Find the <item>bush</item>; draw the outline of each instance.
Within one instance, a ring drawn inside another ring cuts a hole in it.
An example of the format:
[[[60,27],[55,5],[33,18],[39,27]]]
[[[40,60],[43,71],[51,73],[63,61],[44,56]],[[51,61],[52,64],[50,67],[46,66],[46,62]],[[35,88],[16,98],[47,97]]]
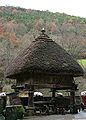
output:
[[[6,109],[6,117],[5,115],[6,120],[15,120],[23,118],[24,114],[24,110],[23,106],[19,107],[10,107]]]

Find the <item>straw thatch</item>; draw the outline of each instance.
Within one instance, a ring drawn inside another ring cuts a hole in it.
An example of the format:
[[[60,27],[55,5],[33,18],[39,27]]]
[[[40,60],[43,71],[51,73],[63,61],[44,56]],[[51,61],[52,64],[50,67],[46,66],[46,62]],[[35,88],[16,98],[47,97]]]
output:
[[[35,41],[33,41],[31,45],[20,53],[12,62],[8,68],[6,69],[5,76],[9,78],[16,78],[16,74],[17,75],[24,73],[34,73],[32,72],[39,73],[45,73],[49,74],[47,73],[54,74],[52,73],[59,75],[64,75],[79,76],[83,75],[83,71],[79,64],[60,46],[52,40],[43,32]]]

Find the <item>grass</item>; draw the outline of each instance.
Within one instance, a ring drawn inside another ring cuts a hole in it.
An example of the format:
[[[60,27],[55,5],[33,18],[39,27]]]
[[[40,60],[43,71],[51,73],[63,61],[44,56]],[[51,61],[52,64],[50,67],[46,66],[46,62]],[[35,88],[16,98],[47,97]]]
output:
[[[79,59],[78,62],[81,66],[86,67],[86,59]]]

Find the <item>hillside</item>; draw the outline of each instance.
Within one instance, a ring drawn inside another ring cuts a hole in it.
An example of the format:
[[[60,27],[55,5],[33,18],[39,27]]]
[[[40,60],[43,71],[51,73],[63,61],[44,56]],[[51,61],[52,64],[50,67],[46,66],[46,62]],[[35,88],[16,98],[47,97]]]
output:
[[[26,47],[39,35],[42,28],[44,27],[48,35],[65,49],[76,59],[82,57],[82,58],[86,58],[86,18],[82,18],[68,15],[64,13],[57,13],[59,12],[54,13],[47,11],[41,11],[37,10],[25,9],[18,7],[11,7],[7,6],[9,7],[0,7],[0,64],[0,74],[1,82],[3,79],[3,74],[5,70],[12,60],[18,55],[19,51],[20,51]],[[6,79],[5,82],[10,82],[10,81]]]

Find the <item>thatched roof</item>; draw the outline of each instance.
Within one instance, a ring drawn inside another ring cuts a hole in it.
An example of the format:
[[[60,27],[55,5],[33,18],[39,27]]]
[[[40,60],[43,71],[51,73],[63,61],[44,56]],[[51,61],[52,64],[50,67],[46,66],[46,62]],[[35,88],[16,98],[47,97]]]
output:
[[[61,75],[66,75],[79,76],[83,75],[83,71],[79,64],[60,46],[51,39],[42,31],[42,34],[36,39],[32,43],[29,47],[25,49],[14,59],[10,65],[6,70],[5,75],[5,77],[12,78],[16,78],[16,75],[24,73],[34,73],[32,72],[39,73],[47,73]]]

